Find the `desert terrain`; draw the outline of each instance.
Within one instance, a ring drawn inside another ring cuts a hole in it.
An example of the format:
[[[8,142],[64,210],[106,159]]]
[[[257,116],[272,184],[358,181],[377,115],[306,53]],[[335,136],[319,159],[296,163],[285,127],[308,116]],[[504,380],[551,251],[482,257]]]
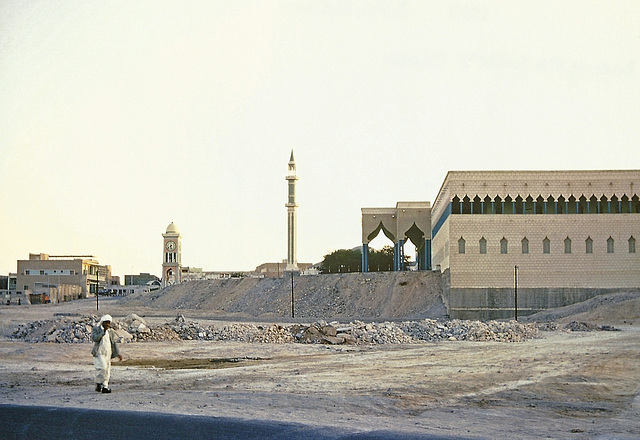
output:
[[[95,300],[82,300],[59,304],[18,306],[0,306],[0,404],[114,409],[291,422],[316,426],[338,427],[359,432],[387,430],[469,438],[513,439],[555,438],[580,439],[640,439],[640,293],[619,293],[590,302],[548,312],[547,316],[526,318],[554,323],[541,325],[537,336],[521,342],[482,342],[463,340],[382,344],[321,344],[188,340],[121,343],[124,360],[113,364],[111,385],[113,394],[95,393],[90,343],[33,343],[11,337],[17,325],[42,320],[111,314],[116,322],[135,312],[151,327],[164,324],[176,318],[176,308],[188,320],[215,327],[237,322],[264,323],[312,323],[315,318],[301,316],[293,320],[281,317],[230,315],[200,307],[152,306],[162,298],[147,302],[139,298],[101,298],[97,312]],[[576,320],[594,331],[568,331],[564,326]],[[419,310],[403,301],[408,314],[419,315]],[[425,312],[441,309],[425,303],[419,309]],[[350,322],[345,316],[326,316],[342,323]],[[599,326],[618,331],[596,331]]]

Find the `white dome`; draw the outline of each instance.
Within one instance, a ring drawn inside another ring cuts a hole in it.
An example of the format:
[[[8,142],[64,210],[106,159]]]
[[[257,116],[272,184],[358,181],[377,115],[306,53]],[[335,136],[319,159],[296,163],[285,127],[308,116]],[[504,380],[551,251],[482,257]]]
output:
[[[170,226],[169,224],[166,230],[166,234],[179,234],[179,231],[177,226],[172,222],[171,222]]]

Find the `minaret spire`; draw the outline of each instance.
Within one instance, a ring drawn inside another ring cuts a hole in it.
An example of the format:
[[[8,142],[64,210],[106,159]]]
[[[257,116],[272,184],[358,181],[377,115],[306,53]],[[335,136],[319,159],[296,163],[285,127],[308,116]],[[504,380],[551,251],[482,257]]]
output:
[[[297,260],[297,214],[296,210],[298,206],[296,202],[296,182],[298,179],[296,172],[296,165],[292,148],[288,166],[288,173],[286,177],[288,184],[288,201],[285,206],[287,207],[288,227],[288,235],[287,258],[286,271],[298,271]]]

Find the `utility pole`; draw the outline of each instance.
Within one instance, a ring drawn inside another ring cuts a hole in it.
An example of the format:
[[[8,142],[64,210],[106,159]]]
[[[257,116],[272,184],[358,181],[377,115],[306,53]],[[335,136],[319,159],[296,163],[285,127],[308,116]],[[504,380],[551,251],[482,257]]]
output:
[[[515,319],[517,322],[518,318],[518,295],[517,297],[518,291],[518,267],[516,264],[514,267],[514,297]]]
[[[99,293],[98,295],[99,287],[99,269],[97,265],[96,268],[96,309],[98,312],[99,308]]]
[[[291,273],[291,317],[294,318],[295,318],[294,302],[294,274],[292,270]]]

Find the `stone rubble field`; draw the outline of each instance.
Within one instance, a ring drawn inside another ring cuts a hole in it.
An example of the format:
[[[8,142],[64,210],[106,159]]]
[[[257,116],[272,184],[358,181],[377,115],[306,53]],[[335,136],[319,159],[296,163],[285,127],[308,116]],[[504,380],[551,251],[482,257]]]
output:
[[[433,296],[403,302],[402,289],[419,289],[421,280],[405,276],[397,278],[380,314],[340,316],[342,309],[310,315],[300,308],[304,320],[292,322],[274,309],[254,310],[245,317],[216,312],[220,307],[177,310],[172,304],[160,308],[158,302],[180,300],[163,296],[139,305],[116,298],[101,298],[100,310],[111,314],[122,344],[123,360],[114,362],[112,375],[113,395],[93,392],[94,367],[90,354],[90,330],[99,321],[95,299],[43,306],[0,307],[0,402],[7,404],[137,411],[291,422],[320,427],[337,427],[359,431],[393,430],[434,436],[532,440],[540,438],[638,438],[640,413],[640,293],[623,293],[513,321],[486,322],[446,320]],[[344,302],[349,311],[367,308],[364,302]],[[232,303],[219,301],[218,305],[230,310]],[[384,292],[382,280],[377,280],[378,291]],[[368,289],[376,279],[363,283]],[[243,287],[233,282],[226,287]]]
[[[112,325],[122,343],[181,340],[222,341],[280,344],[287,343],[306,343],[362,345],[371,344],[407,344],[424,342],[455,341],[473,341],[520,342],[539,337],[539,331],[552,331],[560,329],[556,323],[528,324],[515,321],[495,321],[437,320],[427,319],[415,321],[368,323],[357,320],[344,324],[336,321],[330,322],[319,320],[310,325],[298,324],[273,324],[263,325],[248,323],[231,323],[227,325],[214,325],[204,326],[188,320],[182,315],[178,315],[173,321],[158,325],[148,325],[145,319],[135,314],[131,314],[120,320],[116,319]],[[12,338],[34,343],[41,342],[66,343],[91,343],[91,328],[99,322],[98,315],[87,315],[78,318],[68,316],[19,324],[12,334]],[[608,326],[599,327],[573,321],[565,326],[564,330],[577,331],[614,330]]]

